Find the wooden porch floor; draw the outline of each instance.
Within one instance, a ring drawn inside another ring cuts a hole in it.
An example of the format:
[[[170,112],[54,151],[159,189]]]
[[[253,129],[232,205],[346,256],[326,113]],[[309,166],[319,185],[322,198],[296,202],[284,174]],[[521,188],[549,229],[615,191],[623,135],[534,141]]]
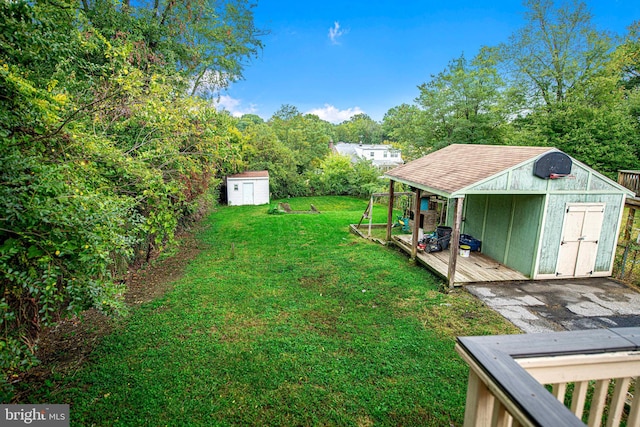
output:
[[[521,273],[503,265],[489,257],[479,252],[471,252],[470,257],[457,257],[455,280],[454,281],[456,285],[461,285],[469,283],[505,281],[515,281],[530,280],[528,277]],[[417,252],[417,260],[428,268],[446,279],[448,274],[449,250],[429,253],[423,252]],[[407,253],[411,254],[411,235],[397,235],[392,237],[395,243]]]

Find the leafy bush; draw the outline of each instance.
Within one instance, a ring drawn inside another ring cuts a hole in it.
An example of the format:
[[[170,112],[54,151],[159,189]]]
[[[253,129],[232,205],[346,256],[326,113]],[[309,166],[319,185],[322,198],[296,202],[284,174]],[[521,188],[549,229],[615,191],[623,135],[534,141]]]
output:
[[[148,258],[152,250],[160,250],[172,241],[176,229],[200,213],[223,176],[239,166],[241,136],[228,115],[218,113],[209,103],[186,95],[188,80],[172,66],[166,50],[157,52],[135,27],[135,15],[117,21],[125,11],[110,10],[107,2],[95,2],[108,9],[102,20],[92,15],[102,25],[118,21],[134,27],[99,30],[88,20],[73,1],[55,3],[18,1],[0,4],[0,119],[0,309],[0,400],[7,401],[11,390],[6,379],[38,363],[33,354],[40,329],[90,306],[108,314],[125,312],[123,277],[131,263]]]
[[[309,175],[309,186],[312,188],[315,195],[348,195],[362,197],[367,197],[373,192],[381,190],[387,186],[378,178],[383,173],[368,161],[363,159],[353,164],[347,156],[333,154],[326,157],[322,160],[318,169]]]

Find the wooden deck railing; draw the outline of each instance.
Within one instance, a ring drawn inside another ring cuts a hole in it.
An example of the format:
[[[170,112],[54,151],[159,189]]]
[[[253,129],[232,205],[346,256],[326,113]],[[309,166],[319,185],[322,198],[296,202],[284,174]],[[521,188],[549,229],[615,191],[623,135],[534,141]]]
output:
[[[640,171],[635,170],[622,170],[618,172],[618,183],[623,186],[629,189],[635,193],[637,198],[640,194]]]
[[[501,336],[465,337],[458,338],[456,349],[470,367],[464,426],[585,426],[619,426],[623,421],[628,426],[640,426],[640,391],[630,394],[630,386],[640,374],[640,328],[618,328],[571,332]]]

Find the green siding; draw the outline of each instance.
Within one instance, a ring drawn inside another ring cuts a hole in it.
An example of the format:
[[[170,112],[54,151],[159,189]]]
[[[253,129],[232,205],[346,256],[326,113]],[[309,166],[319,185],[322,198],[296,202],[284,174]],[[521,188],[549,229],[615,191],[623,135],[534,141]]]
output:
[[[471,193],[475,192],[498,193],[542,193],[565,192],[569,191],[582,192],[594,191],[618,192],[622,191],[585,166],[576,162],[572,164],[571,176],[555,179],[543,179],[533,175],[534,160],[496,175],[476,185],[468,187],[464,192]]]
[[[594,271],[608,271],[611,265],[611,261],[615,254],[615,249],[618,238],[618,223],[621,213],[622,196],[618,195],[605,195],[597,196],[593,195],[589,197],[593,199],[589,201],[601,201],[606,203],[602,230],[598,246],[598,253],[595,266]]]
[[[544,199],[543,195],[469,195],[465,200],[465,209],[463,233],[468,234],[482,241],[482,252],[500,262],[527,275],[532,276],[538,240],[538,231]]]
[[[517,192],[546,191],[547,185],[547,180],[542,179],[533,175],[533,162],[531,162],[514,169],[513,168],[510,189]]]
[[[544,200],[544,196],[514,195],[513,214],[513,218],[511,226],[511,235],[509,239],[509,247],[507,259],[504,264],[530,277],[532,276],[534,262],[537,248],[539,224],[540,224]]]
[[[589,178],[589,171],[582,166],[573,162],[572,168],[570,176],[556,179],[549,180],[549,192],[560,191],[574,191],[583,192],[587,190],[587,185]]]
[[[600,177],[593,175],[590,184],[589,189],[593,191],[604,190],[611,191],[612,187],[609,183]]]
[[[462,233],[471,235],[481,241],[483,237],[483,231],[485,219],[485,215],[487,196],[485,195],[470,195],[465,198],[465,207],[464,220],[462,229]]]
[[[508,187],[509,174],[505,172],[499,175],[495,176],[491,179],[487,181],[481,183],[471,188],[474,190],[489,191],[505,191]]]
[[[509,227],[511,217],[512,195],[491,195],[489,199],[485,229],[483,237],[483,243],[482,252],[500,262],[504,264],[507,246]]]
[[[542,233],[540,256],[538,270],[538,274],[555,274],[562,229],[565,210],[565,201],[574,199],[572,195],[558,195],[548,197],[548,203],[546,211],[546,216]]]
[[[453,227],[455,220],[455,215],[456,205],[455,200],[456,199],[452,198],[447,200],[446,216],[445,220],[445,224],[439,224],[448,226]]]
[[[541,245],[541,254],[538,272],[542,274],[555,274],[558,253],[561,240],[566,203],[606,203],[601,235],[599,241],[596,261],[595,272],[605,272],[609,270],[617,237],[617,227],[621,212],[620,213],[623,195],[573,194],[556,194],[549,197]]]

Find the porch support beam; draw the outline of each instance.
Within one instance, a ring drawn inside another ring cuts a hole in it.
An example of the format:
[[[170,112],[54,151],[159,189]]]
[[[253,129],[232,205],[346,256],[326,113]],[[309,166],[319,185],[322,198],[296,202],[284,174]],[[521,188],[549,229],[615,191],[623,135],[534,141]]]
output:
[[[393,217],[394,195],[394,187],[395,181],[391,179],[389,186],[389,195],[388,212],[386,233],[386,239],[387,243],[391,241],[393,221]]]
[[[636,207],[629,204],[628,209],[628,214],[626,223],[624,231],[623,239],[625,243],[630,241],[632,234],[633,226],[635,218],[636,212]]]
[[[414,226],[412,231],[411,254],[411,259],[415,260],[417,256],[417,249],[419,234],[420,223],[421,205],[420,201],[421,195],[422,190],[415,188],[414,213]]]
[[[462,217],[464,201],[464,196],[455,199],[455,214],[449,246],[450,253],[449,254],[448,279],[449,289],[454,289],[456,266],[459,250],[459,246],[460,230],[462,221]]]

